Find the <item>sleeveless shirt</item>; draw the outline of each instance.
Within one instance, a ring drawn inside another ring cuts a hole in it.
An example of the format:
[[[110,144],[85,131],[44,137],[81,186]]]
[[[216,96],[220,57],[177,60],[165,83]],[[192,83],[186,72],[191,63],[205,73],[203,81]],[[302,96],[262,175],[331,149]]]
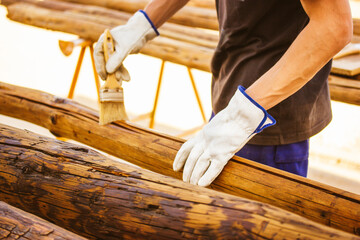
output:
[[[225,108],[237,89],[239,84],[247,88],[273,66],[277,62],[310,20],[302,7],[300,0],[216,0],[216,4],[219,24],[220,39],[211,63],[212,77],[212,106],[215,114]],[[305,140],[319,132],[331,121],[332,116],[331,112],[330,97],[327,79],[331,68],[331,60],[305,85],[297,92],[267,111],[276,119],[277,124],[264,130],[252,138],[248,143],[260,145],[272,145],[287,144]]]

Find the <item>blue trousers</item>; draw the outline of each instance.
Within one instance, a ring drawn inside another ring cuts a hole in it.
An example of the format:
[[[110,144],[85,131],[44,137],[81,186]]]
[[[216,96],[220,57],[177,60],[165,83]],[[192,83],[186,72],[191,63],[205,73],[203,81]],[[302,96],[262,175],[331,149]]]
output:
[[[305,177],[307,176],[308,167],[309,147],[309,140],[299,142],[290,144],[282,145],[274,145],[268,146],[247,144],[238,152],[235,155],[260,163],[279,169],[295,174]]]
[[[303,141],[290,144],[280,145],[257,145],[247,144],[238,152],[234,155],[244,158],[282,170],[295,174],[300,176],[307,177],[308,168],[309,148],[309,139]],[[214,113],[211,114],[210,121],[214,117]]]

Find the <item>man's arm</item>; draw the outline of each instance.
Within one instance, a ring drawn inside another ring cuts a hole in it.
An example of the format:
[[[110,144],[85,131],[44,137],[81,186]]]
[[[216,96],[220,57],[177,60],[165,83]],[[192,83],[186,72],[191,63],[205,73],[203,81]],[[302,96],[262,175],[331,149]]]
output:
[[[151,20],[157,28],[161,26],[164,23],[179,10],[190,0],[153,0],[148,3],[144,10],[148,15]]]
[[[280,60],[267,72],[246,90],[247,94],[249,95],[257,102],[266,109],[269,109],[296,92],[310,80],[327,62],[351,40],[352,32],[352,19],[351,12],[348,0],[301,0],[304,9],[310,18],[309,22]]]

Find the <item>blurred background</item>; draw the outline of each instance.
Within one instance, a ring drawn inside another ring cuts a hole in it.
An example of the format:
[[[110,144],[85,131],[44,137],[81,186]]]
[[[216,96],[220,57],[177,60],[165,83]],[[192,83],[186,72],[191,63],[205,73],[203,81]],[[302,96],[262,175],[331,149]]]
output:
[[[21,24],[6,19],[6,7],[0,6],[0,27],[1,31],[0,44],[0,81],[26,87],[40,90],[63,97],[67,96],[79,54],[81,48],[76,48],[72,54],[67,57],[62,54],[58,44],[58,40],[75,40],[77,36],[58,32],[50,31]],[[360,194],[360,128],[358,123],[360,118],[360,106],[353,105],[332,101],[333,119],[329,126],[319,134],[311,138],[309,178],[318,181],[353,192]],[[201,126],[204,122],[198,107],[186,67],[166,62],[155,120],[155,129],[164,133],[178,136],[185,131]],[[123,84],[125,95],[125,105],[130,118],[134,119],[152,110],[162,60],[139,54],[129,56],[124,63],[131,75],[131,82]],[[97,110],[97,95],[89,51],[86,51],[73,99]],[[192,70],[194,77],[205,112],[206,118],[210,118],[211,110],[210,88],[211,80],[211,74],[196,70]],[[28,130],[52,137],[48,130],[26,122],[0,115],[0,123]],[[352,0],[351,5],[354,16],[360,17],[360,3]],[[148,119],[135,122],[144,127],[148,127]],[[189,138],[191,134],[182,137]]]

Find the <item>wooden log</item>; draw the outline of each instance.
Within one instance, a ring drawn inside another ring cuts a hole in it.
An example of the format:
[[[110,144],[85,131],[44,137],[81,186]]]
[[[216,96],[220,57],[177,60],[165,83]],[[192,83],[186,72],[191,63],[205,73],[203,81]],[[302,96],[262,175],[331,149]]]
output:
[[[0,113],[34,123],[49,129],[53,134],[78,141],[155,172],[181,179],[182,173],[172,171],[172,162],[183,141],[179,139],[138,127],[130,123],[116,122],[106,126],[98,126],[98,114],[94,111],[71,100],[60,98],[38,91],[2,83],[0,83]],[[360,234],[360,196],[323,184],[241,158],[234,157],[227,165],[219,176],[213,183],[210,188],[223,192],[271,204],[300,215],[317,222],[352,233]]]
[[[0,198],[21,208],[48,219],[59,225],[90,238],[95,239],[143,239],[147,238],[158,239],[267,239],[360,239],[354,235],[330,228],[270,205],[240,198],[190,184],[109,159],[88,148],[48,138],[29,132],[0,124]]]
[[[330,75],[329,78],[329,83],[331,99],[337,101],[339,101],[351,104],[360,105],[360,82],[359,80],[346,78],[334,75]]]
[[[188,5],[193,6],[207,8],[211,9],[215,9],[216,5],[215,7],[215,0],[190,0],[188,4]]]
[[[218,30],[218,24],[216,11],[214,9],[192,6],[185,6],[172,17],[168,21],[175,23],[188,26],[207,29]],[[149,1],[147,0],[84,0],[58,0],[60,1],[64,1],[83,4],[86,5],[96,5],[127,12],[132,13],[144,8]]]
[[[110,28],[115,25],[104,24],[105,20],[99,21],[89,14],[63,11],[58,11],[51,9],[42,8],[29,3],[19,2],[8,6],[8,17],[12,20],[38,27],[75,34],[82,38],[94,41],[96,41],[106,28]],[[210,71],[210,63],[214,50],[210,48],[201,46],[194,44],[159,36],[155,39],[147,44],[142,48],[141,53],[179,64],[205,71]]]
[[[110,28],[123,23],[128,19],[129,15],[112,10],[96,7],[83,6],[64,2],[24,0],[26,3],[14,3],[14,0],[3,0],[5,5],[8,5],[9,12],[8,16],[13,20],[40,27],[76,34],[83,38],[96,41],[105,28]],[[159,37],[149,43],[143,48],[142,53],[186,66],[206,71],[210,71],[210,64],[217,38],[214,34],[204,34],[201,32],[195,33],[187,28],[172,24],[168,24],[163,26],[164,37]],[[330,83],[330,88],[332,99],[358,105],[359,88],[350,86],[342,87]],[[202,39],[198,34],[203,35]],[[188,38],[187,36],[194,36]],[[185,35],[180,32],[186,33]]]
[[[26,212],[0,201],[0,239],[23,239],[56,240],[85,240],[86,238],[80,236],[42,219],[36,216]]]
[[[45,0],[41,1],[33,0],[3,0],[2,4],[6,6],[16,3],[28,3],[40,7],[60,11],[65,11],[68,13],[74,13],[75,15],[81,13],[89,20],[113,27],[124,24],[132,15],[132,14],[102,7],[88,5],[76,4],[68,2]],[[215,48],[219,39],[218,32],[216,31],[210,31],[171,23],[165,23],[159,29],[161,36],[182,41],[196,44],[200,46]]]

